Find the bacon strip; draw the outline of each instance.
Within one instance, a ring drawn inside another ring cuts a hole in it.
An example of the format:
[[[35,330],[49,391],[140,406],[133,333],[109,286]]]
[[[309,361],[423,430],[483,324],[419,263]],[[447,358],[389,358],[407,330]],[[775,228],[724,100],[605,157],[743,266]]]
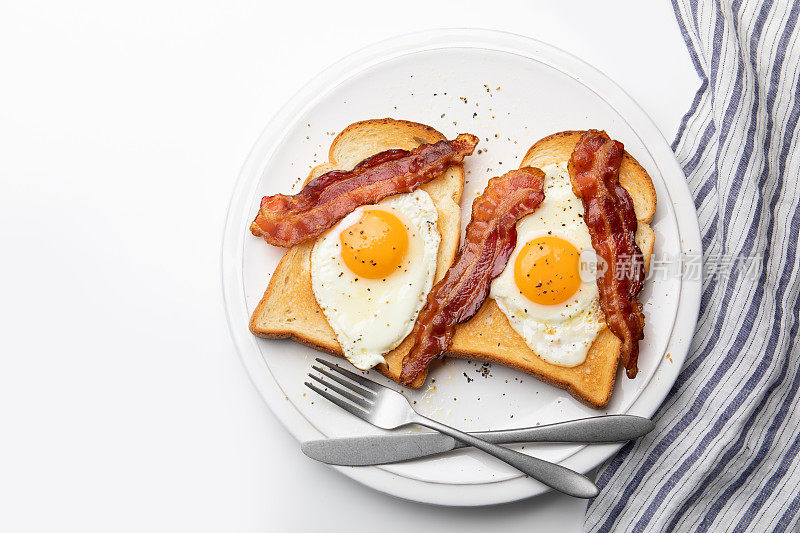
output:
[[[271,245],[287,247],[319,236],[359,206],[376,203],[389,196],[412,191],[442,174],[449,166],[461,163],[465,157],[472,154],[479,140],[475,135],[462,134],[452,141],[440,141],[434,144],[424,144],[411,151],[397,149],[385,151],[363,160],[350,171],[335,170],[324,174],[308,182],[299,193],[289,196],[281,194],[264,197],[257,215],[250,228],[253,235],[261,237]]]
[[[425,371],[431,362],[448,348],[456,325],[466,321],[476,314],[489,293],[491,281],[503,271],[516,244],[516,224],[518,220],[534,211],[544,199],[543,185],[544,173],[537,168],[525,167],[491,179],[483,193],[473,203],[472,218],[467,227],[465,241],[454,262],[445,275],[432,289],[414,327],[415,344],[404,359],[400,379],[405,384],[411,383],[421,373]]]
[[[582,199],[585,213],[584,219],[588,227],[594,249],[605,262],[606,268],[598,279],[600,303],[610,329],[622,342],[621,357],[629,378],[635,377],[638,371],[637,365],[639,350],[638,341],[643,338],[644,316],[637,295],[642,287],[644,279],[643,255],[635,242],[637,223],[632,201],[626,190],[619,184],[619,171],[624,152],[624,144],[613,140],[603,131],[589,130],[581,137],[572,154],[568,167],[575,194]]]

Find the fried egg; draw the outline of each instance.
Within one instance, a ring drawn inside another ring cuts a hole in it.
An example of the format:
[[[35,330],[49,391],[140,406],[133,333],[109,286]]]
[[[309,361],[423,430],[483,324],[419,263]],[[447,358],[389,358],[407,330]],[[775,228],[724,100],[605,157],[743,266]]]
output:
[[[503,272],[492,283],[490,294],[509,321],[513,329],[522,336],[530,348],[545,361],[559,366],[574,367],[584,362],[591,344],[605,325],[604,316],[599,306],[599,293],[595,277],[597,258],[592,246],[588,229],[583,219],[583,207],[580,199],[573,193],[566,162],[544,166],[542,170],[546,175],[544,186],[545,198],[536,211],[517,222],[517,243]]]
[[[365,370],[385,361],[384,355],[399,345],[410,332],[433,284],[440,240],[437,224],[438,216],[435,204],[426,192],[418,190],[413,193],[393,196],[375,205],[359,207],[318,239],[311,253],[311,275],[313,292],[347,359],[357,368]]]

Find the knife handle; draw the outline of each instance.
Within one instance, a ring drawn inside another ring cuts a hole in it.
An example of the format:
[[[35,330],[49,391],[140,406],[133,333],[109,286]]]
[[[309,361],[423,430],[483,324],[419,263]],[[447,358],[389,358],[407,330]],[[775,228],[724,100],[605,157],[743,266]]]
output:
[[[655,425],[650,419],[632,415],[606,415],[520,429],[479,432],[472,434],[486,441],[496,444],[527,442],[604,443],[622,442],[634,439],[646,434],[653,430]],[[464,447],[461,443],[457,441],[457,447]]]

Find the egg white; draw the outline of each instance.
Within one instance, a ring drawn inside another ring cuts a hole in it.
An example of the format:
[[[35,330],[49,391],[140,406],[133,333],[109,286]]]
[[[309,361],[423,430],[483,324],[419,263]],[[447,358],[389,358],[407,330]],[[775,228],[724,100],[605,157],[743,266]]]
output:
[[[536,211],[517,223],[517,243],[503,272],[493,281],[490,294],[509,321],[513,329],[523,337],[529,347],[542,359],[552,364],[567,367],[574,367],[584,362],[589,349],[598,334],[605,326],[604,316],[599,306],[599,293],[594,275],[597,259],[591,244],[591,238],[583,218],[583,207],[580,199],[573,194],[566,162],[544,166],[542,170],[545,174],[545,198]],[[555,305],[543,305],[535,303],[522,294],[515,281],[514,266],[518,255],[528,242],[541,236],[555,236],[570,242],[581,254],[581,283],[576,293],[563,303]]]
[[[419,190],[412,193],[393,196],[377,204],[381,208],[389,210],[402,221],[408,232],[408,247],[400,269],[383,279],[358,278],[344,263],[341,253],[340,233],[360,220],[364,209],[359,207],[318,239],[311,253],[311,275],[313,292],[347,359],[358,368],[364,370],[385,362],[384,355],[399,345],[410,332],[433,284],[440,238],[437,225],[438,216],[435,204],[426,192]]]

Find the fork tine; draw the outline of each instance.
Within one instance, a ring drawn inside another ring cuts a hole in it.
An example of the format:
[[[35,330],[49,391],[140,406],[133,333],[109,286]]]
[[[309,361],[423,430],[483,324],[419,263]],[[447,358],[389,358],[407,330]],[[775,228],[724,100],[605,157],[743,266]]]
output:
[[[331,363],[320,358],[315,358],[316,361],[324,365],[332,370],[349,378],[370,390],[376,393],[380,390],[381,387],[386,388],[379,384],[362,376],[356,374]]]
[[[315,365],[311,365],[313,369],[327,377],[343,385],[354,392],[363,396],[370,400],[374,399],[376,395],[373,391],[363,388],[337,375]]]
[[[308,382],[304,382],[305,385],[341,408],[362,419],[366,420],[368,415],[367,412],[346,402],[339,398],[323,390]]]
[[[309,373],[308,376],[324,386],[330,389],[351,401],[367,409],[372,405],[362,397],[342,388],[337,386],[332,383],[324,381],[319,377],[313,374]]]

